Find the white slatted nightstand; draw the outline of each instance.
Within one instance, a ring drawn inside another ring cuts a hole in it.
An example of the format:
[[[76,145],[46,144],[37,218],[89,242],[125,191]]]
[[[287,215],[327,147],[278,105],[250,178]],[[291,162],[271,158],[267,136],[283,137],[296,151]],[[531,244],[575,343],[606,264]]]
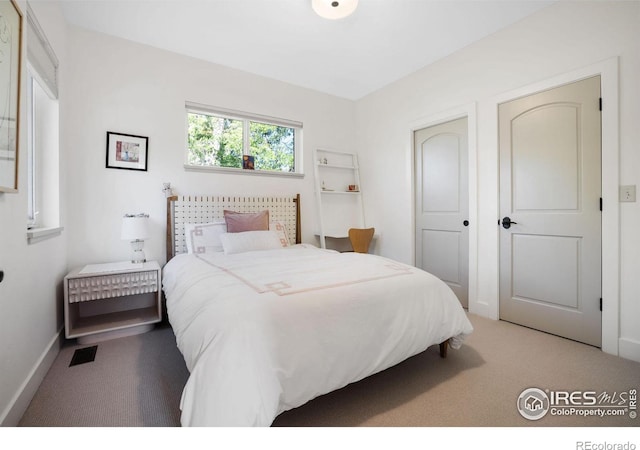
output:
[[[70,272],[64,279],[64,296],[65,334],[68,339],[77,338],[79,343],[85,344],[113,338],[143,333],[152,329],[154,325],[162,320],[161,292],[161,269],[156,261],[141,264],[117,263],[89,265]]]

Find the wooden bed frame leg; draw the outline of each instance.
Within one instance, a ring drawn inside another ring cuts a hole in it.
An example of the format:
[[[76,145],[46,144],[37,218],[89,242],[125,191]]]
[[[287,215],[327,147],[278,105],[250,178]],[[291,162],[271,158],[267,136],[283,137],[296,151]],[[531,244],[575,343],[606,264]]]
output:
[[[447,340],[439,344],[440,350],[440,355],[442,358],[446,358],[448,348],[449,340]]]

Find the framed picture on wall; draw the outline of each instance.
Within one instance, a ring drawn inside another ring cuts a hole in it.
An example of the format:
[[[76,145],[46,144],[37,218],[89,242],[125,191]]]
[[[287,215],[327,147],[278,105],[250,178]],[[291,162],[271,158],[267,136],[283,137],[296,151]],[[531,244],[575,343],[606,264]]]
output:
[[[107,144],[106,167],[111,168],[146,171],[147,169],[148,145],[148,137],[113,132],[107,131]]]
[[[14,1],[1,1],[0,6],[0,107],[0,192],[18,192],[19,120],[19,110],[21,59],[21,43],[22,15]]]

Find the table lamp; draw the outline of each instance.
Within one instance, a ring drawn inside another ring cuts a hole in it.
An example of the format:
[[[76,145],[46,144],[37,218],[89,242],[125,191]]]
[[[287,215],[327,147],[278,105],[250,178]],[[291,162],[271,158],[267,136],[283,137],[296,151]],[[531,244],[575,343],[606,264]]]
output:
[[[137,264],[146,262],[146,258],[143,250],[144,240],[150,238],[149,227],[149,215],[142,213],[140,214],[127,214],[123,217],[121,239],[124,240],[128,240],[131,242],[132,250],[131,263]]]

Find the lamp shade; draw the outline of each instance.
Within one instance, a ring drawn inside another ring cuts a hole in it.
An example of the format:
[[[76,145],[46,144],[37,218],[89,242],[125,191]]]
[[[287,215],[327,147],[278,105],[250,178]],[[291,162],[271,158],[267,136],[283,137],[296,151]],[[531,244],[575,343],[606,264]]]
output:
[[[357,7],[358,4],[358,0],[312,0],[312,7],[317,14],[324,18],[333,20],[337,19],[341,19],[353,13]]]
[[[122,226],[121,239],[130,241],[139,240],[144,240],[150,238],[149,223],[149,214],[142,214],[132,215],[128,214],[123,217]]]

